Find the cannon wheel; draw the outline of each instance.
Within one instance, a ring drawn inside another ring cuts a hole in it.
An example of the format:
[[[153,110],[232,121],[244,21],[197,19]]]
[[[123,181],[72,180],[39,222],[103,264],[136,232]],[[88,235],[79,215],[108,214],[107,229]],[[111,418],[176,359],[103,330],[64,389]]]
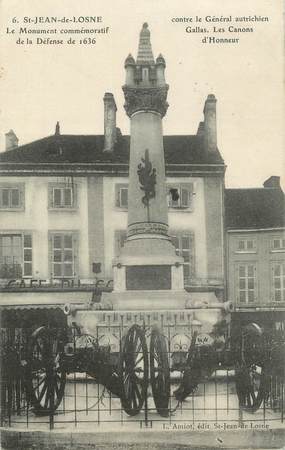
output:
[[[58,331],[49,329],[45,327],[41,327],[32,334],[29,344],[28,351],[29,358],[27,368],[26,380],[27,394],[36,414],[41,415],[52,413],[58,408],[64,394],[66,378],[66,373],[60,366],[60,358],[63,352],[64,345],[59,335]]]
[[[189,348],[186,363],[183,372],[182,378],[180,384],[177,389],[173,392],[174,396],[179,403],[183,401],[196,390],[200,381],[202,376],[202,372],[199,357],[197,356],[196,341],[198,332],[196,330],[193,334]]]
[[[260,407],[263,400],[266,400],[269,391],[270,379],[266,365],[266,354],[262,355],[261,350],[264,349],[264,343],[262,339],[263,331],[256,323],[250,323],[242,329],[241,342],[241,357],[239,365],[236,370],[236,389],[240,406],[241,408],[250,412],[256,412]]]
[[[150,347],[150,377],[151,383],[154,402],[158,413],[163,417],[167,417],[169,414],[169,407],[168,409],[170,394],[170,373],[167,348],[165,337],[160,332],[158,328],[154,327],[151,332]]]
[[[236,388],[239,401],[241,408],[250,412],[254,412],[258,410],[261,405],[263,400],[267,398],[269,383],[269,379],[264,368],[258,365],[253,364],[249,366],[243,366],[236,370]]]
[[[122,343],[122,347],[119,362],[119,374],[121,382],[121,403],[124,410],[128,415],[133,416],[140,412],[146,399],[148,382],[148,357],[146,340],[144,332],[139,326],[135,324],[129,330]]]

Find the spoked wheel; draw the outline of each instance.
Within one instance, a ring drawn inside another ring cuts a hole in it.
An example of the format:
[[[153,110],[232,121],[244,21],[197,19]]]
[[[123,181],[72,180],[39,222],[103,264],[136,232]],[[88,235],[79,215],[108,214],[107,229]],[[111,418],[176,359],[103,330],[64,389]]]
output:
[[[51,330],[45,327],[41,327],[32,334],[29,346],[29,357],[27,369],[27,375],[26,379],[28,396],[35,413],[39,415],[49,414],[57,409],[62,399],[64,392],[66,378],[66,374],[60,365],[60,361],[63,351],[64,344],[56,330]]]
[[[121,399],[122,407],[128,415],[133,416],[139,413],[142,408],[146,398],[148,381],[148,361],[147,346],[144,331],[137,325],[132,325],[123,341],[119,364],[119,373],[121,381]]]
[[[261,327],[254,323],[250,323],[242,328],[240,346],[240,361],[239,365],[236,369],[236,389],[240,406],[241,408],[250,412],[254,412],[259,409],[263,401],[267,399],[269,391],[270,382],[270,378],[268,374],[268,364],[266,363],[267,357],[267,353],[265,343],[263,337],[263,331]]]
[[[254,412],[258,410],[261,405],[263,400],[266,400],[268,394],[270,379],[266,372],[264,368],[255,364],[251,364],[250,366],[243,366],[236,370],[236,388],[239,401],[241,408],[250,412]]]
[[[177,389],[173,392],[174,396],[178,402],[182,402],[197,389],[199,383],[202,377],[202,370],[199,357],[197,353],[196,344],[197,332],[195,331],[191,340],[188,352],[186,363],[183,371],[182,378],[180,384]]]
[[[167,347],[165,338],[155,326],[151,331],[150,348],[150,377],[151,383],[154,402],[158,413],[163,417],[167,417],[169,414],[170,382],[170,372],[168,358]]]

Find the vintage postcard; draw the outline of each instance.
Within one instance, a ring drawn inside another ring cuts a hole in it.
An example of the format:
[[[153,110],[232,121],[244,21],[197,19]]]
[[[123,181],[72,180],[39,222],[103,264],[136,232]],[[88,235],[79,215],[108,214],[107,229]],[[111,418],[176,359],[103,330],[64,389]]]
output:
[[[0,75],[1,119],[0,148],[0,326],[1,444],[3,449],[133,448],[137,449],[220,448],[284,448],[285,439],[285,266],[284,61],[283,2],[279,0],[211,0],[199,1],[143,0],[60,0],[0,0]]]

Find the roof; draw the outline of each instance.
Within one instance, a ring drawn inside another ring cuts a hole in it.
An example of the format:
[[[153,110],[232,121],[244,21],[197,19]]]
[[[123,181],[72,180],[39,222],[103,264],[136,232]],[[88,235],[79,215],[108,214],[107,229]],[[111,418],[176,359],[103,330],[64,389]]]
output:
[[[225,223],[227,229],[254,229],[279,228],[285,226],[285,198],[284,194],[280,188],[253,188],[249,189],[225,189]]]
[[[6,165],[16,165],[20,169],[21,165],[28,164],[38,164],[42,165],[49,164],[65,166],[69,164],[104,164],[109,165],[123,164],[128,166],[129,158],[130,136],[127,135],[123,136],[119,134],[113,152],[104,152],[104,135],[53,135],[18,147],[14,149],[0,153],[0,174],[4,170]],[[215,152],[209,152],[204,149],[202,137],[198,136],[181,135],[179,136],[163,136],[166,165],[182,165],[183,167],[187,164],[224,165],[223,160],[218,150]]]

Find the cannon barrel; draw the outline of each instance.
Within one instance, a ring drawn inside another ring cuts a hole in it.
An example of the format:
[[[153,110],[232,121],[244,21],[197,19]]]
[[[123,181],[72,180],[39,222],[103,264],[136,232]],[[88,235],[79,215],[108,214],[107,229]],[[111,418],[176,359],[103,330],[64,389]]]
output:
[[[77,311],[81,311],[89,309],[96,310],[108,310],[113,309],[111,304],[102,304],[97,300],[99,295],[101,300],[101,292],[109,292],[109,289],[104,288],[99,292],[96,290],[93,294],[92,301],[89,303],[84,303],[78,304],[68,303],[64,305],[63,310],[64,314],[68,315],[73,314]],[[192,310],[222,310],[226,312],[231,312],[233,309],[233,304],[231,301],[223,302],[210,302],[212,303],[204,302],[196,302],[193,304],[191,300],[186,302],[185,308]]]
[[[64,305],[63,310],[64,314],[68,315],[72,315],[73,314],[77,311],[82,310],[86,310],[86,305],[84,304],[72,304],[68,303]]]
[[[92,311],[96,310],[101,311],[101,310],[105,311],[109,311],[112,310],[112,305],[106,303],[104,304],[90,302],[92,303],[85,304],[87,303],[76,304],[70,303],[66,303],[63,308],[63,311],[65,315],[73,315],[78,311],[83,311],[92,310]]]
[[[186,309],[218,309],[226,311],[224,312],[229,312],[233,310],[233,304],[231,301],[223,302],[214,302],[210,303],[201,301],[202,302],[196,302],[192,305],[191,299],[190,301],[186,303]]]
[[[96,286],[93,292],[92,293],[92,298],[87,302],[75,304],[76,303],[68,303],[64,305],[63,310],[64,314],[68,315],[73,314],[77,311],[81,311],[89,309],[97,310],[106,309],[111,309],[108,305],[103,307],[101,303],[100,303],[102,299],[102,293],[105,292],[112,292],[113,288],[108,286]]]

